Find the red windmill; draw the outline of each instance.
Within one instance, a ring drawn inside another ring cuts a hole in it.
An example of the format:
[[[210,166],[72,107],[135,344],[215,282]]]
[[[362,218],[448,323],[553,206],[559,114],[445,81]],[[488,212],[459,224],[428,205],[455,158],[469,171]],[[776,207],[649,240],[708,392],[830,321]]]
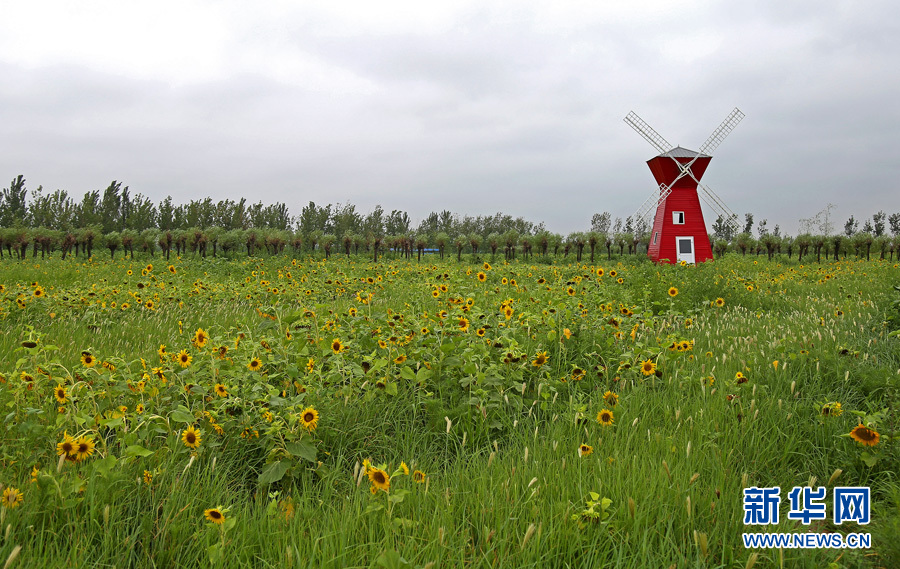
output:
[[[632,111],[624,120],[661,153],[647,162],[659,186],[659,193],[655,192],[646,200],[633,217],[637,224],[647,224],[651,212],[655,211],[655,216],[651,230],[648,254],[654,261],[671,263],[683,261],[690,263],[701,262],[712,259],[712,251],[700,204],[699,196],[736,232],[739,227],[736,216],[713,191],[699,182],[712,158],[711,153],[743,119],[745,115],[736,107],[700,148],[697,152],[680,147],[674,147]]]

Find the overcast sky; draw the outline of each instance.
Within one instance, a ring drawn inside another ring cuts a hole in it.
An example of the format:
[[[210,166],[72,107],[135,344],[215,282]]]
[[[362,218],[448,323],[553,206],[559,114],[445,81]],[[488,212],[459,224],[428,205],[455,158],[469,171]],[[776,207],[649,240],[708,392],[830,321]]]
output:
[[[351,201],[364,213],[376,206],[407,211],[415,223],[431,211],[522,216],[561,233],[588,229],[593,212],[630,216],[656,187],[645,161],[657,153],[622,121],[632,109],[673,144],[697,149],[735,106],[747,116],[718,149],[703,180],[740,216],[749,211],[790,233],[831,201],[836,222],[900,210],[898,141],[900,122],[900,7],[889,1],[590,1],[442,2],[171,1],[135,2],[85,0],[60,2],[3,2],[0,20],[0,186],[22,173],[29,189],[64,190],[77,197],[117,180],[157,201],[170,194],[178,203],[205,197],[286,202],[294,215],[311,199],[320,205]]]

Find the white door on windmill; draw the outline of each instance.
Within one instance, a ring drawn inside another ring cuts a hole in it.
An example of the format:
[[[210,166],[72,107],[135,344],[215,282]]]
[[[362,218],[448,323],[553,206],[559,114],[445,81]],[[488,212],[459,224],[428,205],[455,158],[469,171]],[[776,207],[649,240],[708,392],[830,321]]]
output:
[[[677,262],[685,261],[690,264],[694,264],[695,262],[694,239],[692,235],[687,237],[676,237],[677,257]]]

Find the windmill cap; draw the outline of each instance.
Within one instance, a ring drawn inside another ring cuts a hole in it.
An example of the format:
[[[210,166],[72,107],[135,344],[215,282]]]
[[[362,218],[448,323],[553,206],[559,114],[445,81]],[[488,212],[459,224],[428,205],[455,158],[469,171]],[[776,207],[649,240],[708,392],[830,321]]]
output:
[[[701,157],[707,157],[711,158],[711,155],[703,154],[678,146],[667,152],[657,156],[662,157],[687,158]]]

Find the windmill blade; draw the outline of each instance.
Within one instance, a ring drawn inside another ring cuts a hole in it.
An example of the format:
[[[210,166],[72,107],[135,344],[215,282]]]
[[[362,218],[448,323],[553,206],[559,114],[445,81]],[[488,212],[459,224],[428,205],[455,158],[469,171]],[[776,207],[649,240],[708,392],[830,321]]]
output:
[[[728,135],[741,121],[745,115],[736,107],[729,115],[710,136],[700,148],[699,153],[710,155]]]
[[[720,215],[725,219],[727,223],[737,231],[740,227],[736,220],[737,216],[725,205],[724,201],[708,187],[700,182],[689,168],[682,171],[682,175],[688,175],[697,183],[698,191],[698,195]]]
[[[637,115],[632,110],[623,120],[662,154],[668,152],[674,147]]]
[[[711,189],[704,185],[698,183],[698,188],[702,189],[702,192],[698,192],[705,202],[736,232],[740,229],[737,217]]]
[[[664,184],[659,186],[659,193],[654,192],[649,196],[632,217],[636,220],[643,220],[646,222],[651,212],[655,212],[661,204],[671,192],[671,187]]]

